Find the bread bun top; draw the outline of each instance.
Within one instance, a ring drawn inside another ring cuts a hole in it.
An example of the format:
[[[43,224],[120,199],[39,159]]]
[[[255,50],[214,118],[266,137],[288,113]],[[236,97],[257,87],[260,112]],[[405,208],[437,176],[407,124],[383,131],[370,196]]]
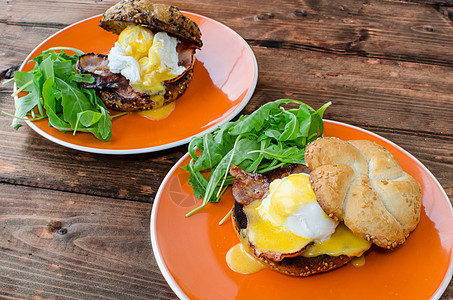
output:
[[[183,41],[193,44],[198,48],[202,48],[201,33],[196,23],[185,16],[174,6],[162,4],[155,4],[148,0],[123,0],[108,9],[104,14],[100,22],[99,26],[108,31],[119,34],[128,26],[132,23],[141,25],[149,28],[154,32],[162,31],[174,36]]]
[[[363,140],[344,141],[336,138],[321,138],[306,146],[305,160],[310,172],[310,181],[319,203],[322,208],[330,217],[344,222],[347,227],[355,234],[370,241],[383,248],[392,249],[404,243],[410,232],[414,230],[420,220],[421,198],[422,194],[420,184],[412,177],[404,172],[393,155],[384,147],[374,142]]]

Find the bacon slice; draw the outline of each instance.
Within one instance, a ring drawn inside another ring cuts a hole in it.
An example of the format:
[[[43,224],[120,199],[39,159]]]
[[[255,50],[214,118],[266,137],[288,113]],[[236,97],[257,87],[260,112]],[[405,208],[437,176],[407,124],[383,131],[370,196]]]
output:
[[[90,74],[95,78],[95,82],[90,84],[82,83],[81,85],[88,89],[95,89],[100,97],[109,108],[122,111],[138,111],[156,108],[163,105],[161,103],[156,103],[152,95],[135,91],[130,84],[129,80],[120,74],[116,74],[111,72],[108,66],[108,56],[101,54],[89,53],[79,57],[76,68],[78,72],[84,74]],[[183,94],[192,79],[193,71],[195,48],[190,44],[179,43],[177,47],[179,65],[187,68],[182,74],[164,83],[166,91],[164,95],[164,105],[174,101]]]

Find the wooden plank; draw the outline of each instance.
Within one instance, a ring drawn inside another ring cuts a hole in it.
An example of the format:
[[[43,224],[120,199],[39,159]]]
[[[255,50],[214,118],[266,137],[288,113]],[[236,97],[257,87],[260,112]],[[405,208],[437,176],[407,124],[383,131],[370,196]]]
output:
[[[411,3],[425,4],[427,5],[440,6],[438,7],[444,6],[449,7],[453,6],[453,1],[451,0],[386,0],[389,1],[395,1],[402,2],[400,1]]]
[[[37,27],[29,27],[9,25],[0,23],[0,40],[2,41],[0,44],[0,72],[11,67],[12,66],[23,62],[30,52],[44,40],[59,30],[55,28]]]
[[[453,31],[451,13],[441,0],[438,5],[411,3],[396,1],[385,2],[377,0],[363,2],[350,0],[334,1],[313,1],[295,2],[279,1],[265,2],[258,6],[252,1],[185,1],[178,0],[171,3],[182,9],[211,17],[228,25],[249,41],[257,45],[272,47],[302,48],[317,51],[348,54],[356,54],[369,57],[421,62],[426,63],[453,66],[450,50],[453,45]],[[55,5],[49,0],[40,1],[16,1],[6,2],[7,9],[2,12],[0,19],[9,24],[15,24],[27,26],[61,27],[102,12],[116,1],[65,1]]]
[[[175,298],[159,271],[153,255],[150,240],[149,223],[151,204],[133,202],[32,188],[28,188],[6,184],[0,184],[0,192],[3,196],[0,200],[0,280],[1,284],[0,297],[25,298],[40,297],[44,299],[92,299],[96,298],[109,299],[164,299]]]
[[[332,101],[334,105],[326,112],[329,118],[354,124],[382,127],[390,127],[403,130],[438,133],[452,137],[453,133],[453,97],[451,90],[453,79],[450,75],[452,69],[443,67],[365,58],[353,56],[327,55],[309,51],[285,51],[281,49],[254,47],[253,49],[257,57],[259,68],[259,85],[254,96],[266,101],[284,97],[295,98],[313,103],[316,108],[328,101]],[[251,110],[261,103],[257,101]],[[264,94],[270,91],[271,95]]]

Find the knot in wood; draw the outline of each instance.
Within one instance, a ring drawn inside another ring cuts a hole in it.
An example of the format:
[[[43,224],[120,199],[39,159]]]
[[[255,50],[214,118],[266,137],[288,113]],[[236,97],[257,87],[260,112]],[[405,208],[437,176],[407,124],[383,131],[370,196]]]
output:
[[[14,77],[14,71],[15,71],[20,67],[20,63],[12,65],[10,68],[9,68],[0,72],[0,80],[5,79],[10,79]]]
[[[307,12],[303,10],[297,10],[293,11],[294,16],[299,17],[304,17],[308,16]]]
[[[58,234],[63,235],[67,233],[69,231],[65,228],[61,228],[55,232]]]
[[[259,15],[258,14],[257,19],[261,20],[265,20],[272,19],[276,16],[272,13],[264,13]]]

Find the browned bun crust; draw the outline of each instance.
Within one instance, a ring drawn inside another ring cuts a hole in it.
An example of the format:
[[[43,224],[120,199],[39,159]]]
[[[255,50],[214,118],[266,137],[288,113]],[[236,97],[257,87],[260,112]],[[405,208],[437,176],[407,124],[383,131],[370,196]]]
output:
[[[123,0],[108,9],[104,14],[100,22],[99,26],[108,31],[119,34],[131,23],[141,25],[149,28],[154,32],[163,31],[183,41],[194,45],[199,48],[202,48],[201,33],[196,23],[186,17],[174,6],[163,4],[155,4],[149,0]]]
[[[404,243],[409,235],[416,227],[420,219],[422,193],[420,184],[411,176],[405,173],[394,156],[384,147],[374,142],[365,140],[355,140],[345,141],[335,138],[319,138],[306,146],[305,160],[310,171],[310,181],[319,203],[323,210],[331,217],[343,222],[356,235],[368,240],[383,248],[392,249]]]
[[[243,210],[243,206],[235,201],[232,219],[233,227],[245,250],[257,259],[267,267],[278,272],[288,275],[295,276],[308,276],[332,270],[341,267],[349,262],[354,258],[344,255],[336,256],[322,255],[314,257],[305,257],[300,255],[293,257],[286,257],[279,261],[274,261],[260,255],[261,256],[256,255],[253,245],[251,245],[247,237],[243,236],[245,233],[245,229],[247,226],[247,218]]]
[[[114,90],[104,89],[97,92],[99,96],[109,109],[123,111],[135,111],[148,110],[162,106],[162,104],[157,104],[153,99],[153,97],[146,94],[141,94],[141,97],[137,97],[131,98],[127,97],[123,97]],[[186,70],[183,74],[174,80],[165,82],[164,84],[166,91],[164,95],[164,105],[168,104],[174,101],[182,95],[188,87],[193,75],[193,66]]]

